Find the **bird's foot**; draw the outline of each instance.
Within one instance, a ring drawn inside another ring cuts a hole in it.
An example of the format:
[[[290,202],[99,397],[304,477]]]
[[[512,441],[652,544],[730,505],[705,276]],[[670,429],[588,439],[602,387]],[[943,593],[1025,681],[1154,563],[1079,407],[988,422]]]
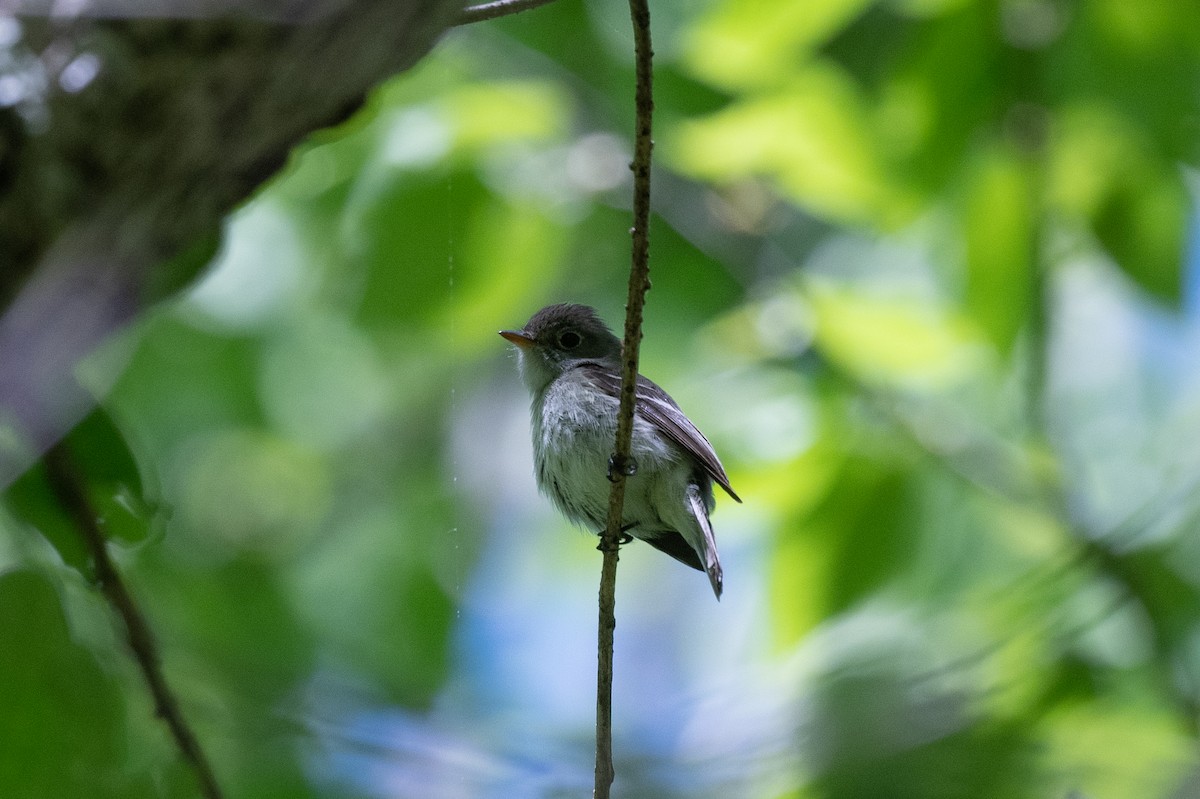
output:
[[[607,477],[610,482],[616,482],[618,475],[629,477],[635,475],[638,468],[636,460],[631,456],[619,457],[617,453],[613,453],[610,457],[608,463]]]
[[[634,538],[626,532],[636,526],[636,523],[630,523],[621,528],[615,544],[616,549],[631,542]],[[614,551],[608,547],[608,540],[604,535],[602,531],[600,534],[600,542],[597,546],[597,550],[603,552]]]

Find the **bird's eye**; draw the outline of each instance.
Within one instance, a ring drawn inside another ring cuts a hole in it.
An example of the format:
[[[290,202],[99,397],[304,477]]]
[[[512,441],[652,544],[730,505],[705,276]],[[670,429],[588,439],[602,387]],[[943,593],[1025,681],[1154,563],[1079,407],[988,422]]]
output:
[[[579,346],[582,341],[581,336],[574,331],[568,330],[561,333],[558,338],[558,343],[561,348],[565,350],[571,350]]]

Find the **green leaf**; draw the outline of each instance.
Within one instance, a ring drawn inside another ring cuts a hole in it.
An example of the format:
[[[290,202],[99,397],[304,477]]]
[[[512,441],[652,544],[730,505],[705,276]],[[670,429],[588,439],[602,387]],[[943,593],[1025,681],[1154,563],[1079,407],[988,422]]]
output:
[[[822,501],[788,526],[797,531],[782,540],[776,558],[779,569],[774,578],[787,584],[776,593],[781,602],[805,601],[796,592],[785,589],[800,575],[804,575],[804,586],[817,594],[823,594],[817,618],[835,616],[881,588],[890,578],[904,571],[915,548],[917,530],[914,522],[916,495],[907,473],[863,457],[853,456],[843,462]],[[811,609],[797,615],[793,608],[784,608],[777,612],[792,625],[814,620]],[[788,634],[799,634],[804,629],[788,629]]]
[[[4,505],[18,520],[31,526],[47,539],[65,563],[85,575],[89,575],[89,555],[83,539],[74,522],[66,512],[52,488],[44,464],[38,462],[10,485],[3,495]]]
[[[717,7],[693,27],[686,46],[687,65],[695,74],[721,87],[734,88],[758,85],[776,80],[797,62],[799,54],[818,45],[834,35],[872,4],[874,0],[826,0],[804,3],[781,3],[774,0],[731,0]]]
[[[178,294],[196,282],[200,278],[219,251],[221,243],[221,235],[215,231],[199,238],[172,258],[158,265],[149,275],[143,289],[144,302],[148,304],[160,301]]]
[[[453,503],[443,494],[443,487],[421,474],[411,474],[398,495],[396,510],[378,510],[363,517],[352,514],[315,547],[296,589],[298,605],[331,652],[371,674],[392,700],[409,707],[429,708],[448,676],[451,633],[455,618],[453,602],[437,572],[437,558],[444,545],[446,531],[454,529]],[[355,624],[345,624],[346,618],[354,618]]]
[[[822,283],[814,280],[807,295],[817,315],[816,343],[826,357],[861,381],[873,386],[896,386],[918,390],[933,390],[967,382],[981,372],[983,365],[978,331],[961,315],[951,313],[928,299],[884,296]]]
[[[1015,90],[1003,81],[1019,81],[1018,77],[996,70],[1002,51],[996,37],[995,10],[985,4],[969,0],[960,6],[923,19],[909,19],[888,14],[882,5],[871,15],[876,24],[864,27],[855,40],[839,42],[838,54],[861,78],[874,102],[870,108],[873,131],[892,170],[915,197],[909,218],[921,215],[961,173],[969,151],[983,133],[995,125],[1000,98]]]
[[[997,719],[984,716],[971,673],[959,663],[948,667],[951,655],[933,643],[939,638],[935,627],[913,615],[873,605],[845,618],[836,644],[824,648],[809,707],[811,730],[818,732],[814,765],[813,795],[837,799],[961,797],[1007,799],[1047,796],[1035,730],[1027,719]]]
[[[1058,115],[1057,130],[1048,165],[1048,195],[1054,209],[1087,225],[1116,262],[1138,285],[1155,296],[1176,305],[1180,300],[1188,201],[1187,194],[1176,165],[1165,160],[1136,120],[1120,114],[1117,108],[1093,101],[1068,106]]]
[[[124,434],[105,409],[98,407],[69,433],[66,439],[66,447],[85,482],[89,501],[107,538],[129,543],[142,541],[156,531],[156,523],[162,519],[157,504],[157,488],[148,491],[136,458]]]
[[[1034,287],[1036,210],[1031,168],[1016,154],[1005,148],[994,148],[978,156],[970,171],[962,209],[966,245],[967,277],[965,304],[968,312],[997,349],[1004,353],[1010,352],[1018,333],[1031,313]]]
[[[834,65],[812,65],[797,74],[784,85],[768,93],[742,100],[711,116],[687,122],[669,133],[664,150],[676,167],[701,180],[732,182],[749,177],[771,178],[781,192],[820,215],[834,220],[863,222],[884,214],[889,197],[887,176],[883,173],[867,122],[863,101],[851,80]]]
[[[135,458],[122,434],[106,411],[98,407],[69,433],[63,444],[75,473],[82,482],[88,505],[107,538],[134,544],[145,539],[155,530],[160,515],[153,504],[146,500],[144,484]],[[44,465],[38,463],[14,482],[4,494],[4,503],[18,519],[37,529],[58,551],[64,562],[87,575],[89,558],[75,520],[63,505]]]
[[[1117,263],[1143,290],[1175,307],[1179,305],[1182,295],[1188,200],[1185,189],[1176,174],[1130,174],[1127,181],[1106,198],[1093,221],[1094,229],[1098,238]]]
[[[915,548],[916,536],[917,494],[906,473],[861,458],[850,458],[824,502],[813,514],[813,524],[829,534],[833,555],[830,566],[832,575],[828,588],[830,614],[844,610],[878,589],[892,577],[904,571]]]
[[[437,317],[451,297],[449,281],[456,251],[463,241],[469,241],[464,225],[474,218],[473,214],[451,211],[461,203],[473,206],[486,201],[487,194],[474,175],[416,174],[392,171],[363,176],[354,198],[344,209],[345,219],[342,232],[342,248],[361,272],[363,300],[356,320],[368,328],[393,324],[397,318],[404,318],[409,325],[422,326]]]
[[[0,684],[3,688],[3,711],[0,715],[0,789],[3,795],[28,799],[58,799],[62,797],[131,797],[123,766],[125,755],[124,709],[119,688],[100,668],[87,650],[72,641],[56,590],[47,579],[27,569],[0,574],[0,630],[4,630],[4,645],[0,647]]]

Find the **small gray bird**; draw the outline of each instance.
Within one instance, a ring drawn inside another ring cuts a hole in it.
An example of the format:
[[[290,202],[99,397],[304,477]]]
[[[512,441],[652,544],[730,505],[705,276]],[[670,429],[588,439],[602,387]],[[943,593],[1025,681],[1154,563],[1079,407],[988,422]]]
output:
[[[606,525],[610,490],[607,467],[614,446],[619,404],[621,342],[590,307],[576,304],[553,304],[537,312],[521,330],[504,330],[499,334],[517,346],[522,377],[532,393],[532,431],[536,478],[540,488],[571,521],[599,531]],[[627,480],[622,529],[695,569],[705,571],[719,600],[723,585],[722,572],[709,515],[715,505],[711,483],[715,480],[734,500],[741,503],[710,443],[662,388],[640,375],[637,380],[632,452],[637,471]]]

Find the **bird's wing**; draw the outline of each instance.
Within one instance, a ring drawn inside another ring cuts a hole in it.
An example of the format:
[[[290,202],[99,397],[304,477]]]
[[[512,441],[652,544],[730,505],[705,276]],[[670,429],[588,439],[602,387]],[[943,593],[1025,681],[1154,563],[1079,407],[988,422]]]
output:
[[[693,457],[710,477],[728,493],[731,498],[740,503],[741,499],[733,490],[725,471],[711,444],[665,391],[651,380],[639,375],[636,387],[636,414],[652,425],[669,439],[681,447]],[[620,398],[620,377],[611,370],[595,362],[585,362],[579,365],[593,384],[614,398]]]

